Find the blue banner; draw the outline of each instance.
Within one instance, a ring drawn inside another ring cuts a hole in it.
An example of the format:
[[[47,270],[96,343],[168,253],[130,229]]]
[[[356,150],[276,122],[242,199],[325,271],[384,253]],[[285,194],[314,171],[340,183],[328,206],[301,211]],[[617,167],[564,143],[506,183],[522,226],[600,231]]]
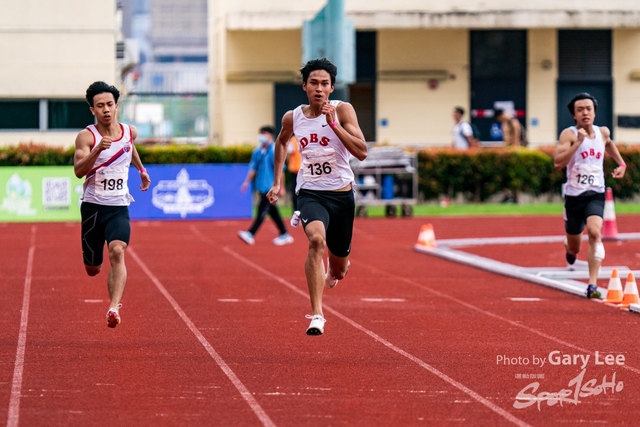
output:
[[[243,193],[240,188],[248,172],[248,164],[185,164],[181,165],[153,165],[145,166],[151,178],[151,186],[145,193],[138,189],[141,183],[137,169],[131,167],[128,184],[130,192],[135,200],[129,207],[131,219],[243,219],[252,217],[252,193],[249,189]]]

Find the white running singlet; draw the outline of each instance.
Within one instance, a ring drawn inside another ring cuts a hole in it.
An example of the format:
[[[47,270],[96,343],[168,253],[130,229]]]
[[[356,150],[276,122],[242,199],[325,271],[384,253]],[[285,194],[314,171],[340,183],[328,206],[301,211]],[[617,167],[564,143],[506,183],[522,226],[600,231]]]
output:
[[[567,166],[567,180],[565,188],[565,194],[571,196],[577,196],[587,191],[591,191],[601,193],[605,193],[605,187],[603,166],[605,151],[605,146],[602,134],[598,126],[592,126],[595,138],[585,138]],[[577,127],[573,126],[569,128],[577,135],[578,132]]]
[[[350,153],[328,124],[324,114],[312,119],[303,116],[302,105],[293,110],[293,131],[298,142],[302,160],[302,164],[298,172],[297,179],[296,194],[301,189],[332,191],[341,189],[354,182],[354,175],[349,164]],[[337,106],[343,101],[331,100],[331,105]]]
[[[90,172],[86,175],[84,184],[82,201],[109,206],[128,206],[134,200],[130,194],[127,183],[129,170],[132,158],[133,146],[130,127],[125,124],[120,124],[122,135],[118,140],[113,141],[109,149],[103,150],[99,155]],[[94,140],[91,150],[95,148],[102,136],[95,125],[90,125],[85,128],[92,133]]]

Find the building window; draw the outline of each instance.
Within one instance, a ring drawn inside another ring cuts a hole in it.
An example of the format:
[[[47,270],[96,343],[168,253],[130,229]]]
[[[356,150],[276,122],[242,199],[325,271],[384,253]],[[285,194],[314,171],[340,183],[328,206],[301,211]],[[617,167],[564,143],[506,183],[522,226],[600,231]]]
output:
[[[39,100],[0,100],[0,129],[39,129]]]
[[[94,118],[90,111],[86,101],[72,100],[48,100],[48,129],[81,129],[89,125],[94,123]]]

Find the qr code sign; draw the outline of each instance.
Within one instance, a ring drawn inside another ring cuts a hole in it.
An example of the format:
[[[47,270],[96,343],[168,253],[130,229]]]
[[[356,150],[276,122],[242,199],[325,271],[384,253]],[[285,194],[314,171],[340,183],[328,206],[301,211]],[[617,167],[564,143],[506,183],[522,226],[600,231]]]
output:
[[[67,177],[58,177],[56,178],[43,178],[42,183],[42,194],[43,206],[44,208],[61,207],[69,207],[71,200],[71,180]]]

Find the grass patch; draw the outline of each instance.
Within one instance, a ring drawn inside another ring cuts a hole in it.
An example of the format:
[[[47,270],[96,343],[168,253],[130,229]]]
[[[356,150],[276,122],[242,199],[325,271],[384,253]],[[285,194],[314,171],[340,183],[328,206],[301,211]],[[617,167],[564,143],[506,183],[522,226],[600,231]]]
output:
[[[485,204],[453,204],[446,207],[442,207],[437,204],[420,204],[412,206],[413,212],[413,216],[418,217],[447,216],[471,216],[494,215],[562,215],[563,203],[535,203],[518,205],[517,204],[487,203]],[[640,214],[640,203],[630,202],[615,202],[615,208],[616,214]],[[385,217],[385,206],[367,206],[367,217]],[[293,209],[289,206],[279,206],[281,214],[285,217],[290,217]],[[400,209],[398,208],[396,213],[400,214]]]

